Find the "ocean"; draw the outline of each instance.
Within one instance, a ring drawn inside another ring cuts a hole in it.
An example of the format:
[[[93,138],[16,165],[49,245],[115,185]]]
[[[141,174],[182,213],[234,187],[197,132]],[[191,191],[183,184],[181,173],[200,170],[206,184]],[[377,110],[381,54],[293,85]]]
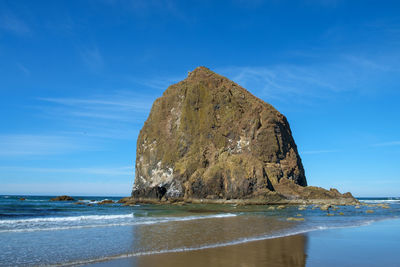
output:
[[[103,197],[73,196],[84,205],[74,204],[78,201],[54,202],[49,201],[53,196],[12,196],[2,195],[0,199],[0,266],[84,265],[105,260],[135,256],[213,248],[278,237],[288,236],[327,229],[342,228],[366,225],[378,221],[400,218],[400,198],[359,198],[360,202],[366,204],[359,207],[351,206],[339,206],[337,210],[323,211],[311,205],[302,210],[297,206],[287,206],[283,209],[273,209],[268,205],[245,206],[235,205],[188,204],[182,205],[147,205],[124,206],[120,204],[98,205],[100,201],[107,199],[117,201],[118,197]],[[289,217],[304,218],[304,221],[287,221]],[[390,208],[383,208],[376,204],[387,204]]]

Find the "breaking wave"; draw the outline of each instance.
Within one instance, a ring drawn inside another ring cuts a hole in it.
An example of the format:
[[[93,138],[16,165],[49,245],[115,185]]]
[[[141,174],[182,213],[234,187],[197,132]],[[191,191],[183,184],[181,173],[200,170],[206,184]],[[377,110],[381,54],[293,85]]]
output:
[[[58,217],[37,218],[13,220],[0,220],[0,232],[21,232],[44,231],[48,231],[63,230],[84,228],[101,227],[121,226],[138,225],[146,225],[162,223],[185,221],[207,219],[233,217],[238,215],[230,213],[207,215],[179,217],[135,217],[133,213],[129,214],[111,215],[94,215],[80,216]]]

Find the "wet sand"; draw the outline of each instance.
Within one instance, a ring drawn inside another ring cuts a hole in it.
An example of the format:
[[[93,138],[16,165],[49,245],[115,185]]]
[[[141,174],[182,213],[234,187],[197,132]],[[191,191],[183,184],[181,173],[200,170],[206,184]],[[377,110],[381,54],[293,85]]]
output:
[[[305,266],[306,255],[305,254],[305,246],[307,243],[307,235],[296,235],[287,237],[251,242],[223,247],[205,249],[183,252],[155,254],[115,260],[106,262],[102,262],[91,265],[96,267],[105,266],[163,266],[165,267],[190,266],[196,267],[205,266],[292,266],[296,267]]]
[[[325,230],[284,237],[244,243],[236,245],[182,252],[166,253],[125,258],[95,263],[90,265],[95,267],[116,266],[161,266],[165,267],[194,266],[283,266],[396,266],[400,266],[400,254],[397,250],[400,246],[400,219],[372,223],[374,224],[366,226]]]

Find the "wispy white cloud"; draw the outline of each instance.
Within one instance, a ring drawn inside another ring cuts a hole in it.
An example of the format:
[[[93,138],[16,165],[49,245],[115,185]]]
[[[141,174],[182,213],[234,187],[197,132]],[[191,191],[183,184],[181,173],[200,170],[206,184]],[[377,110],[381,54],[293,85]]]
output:
[[[23,156],[46,155],[58,154],[67,153],[89,149],[88,145],[83,143],[78,140],[74,138],[65,136],[45,135],[26,135],[28,134],[21,135],[18,134],[14,135],[0,135],[0,156]]]
[[[302,155],[310,155],[319,154],[334,153],[343,152],[346,150],[340,149],[321,149],[319,150],[310,150],[300,151],[298,152]],[[359,148],[366,149],[370,149],[373,147],[378,147],[376,148],[383,147],[381,148],[388,147],[400,146],[400,141],[392,141],[390,142],[386,142],[371,144],[366,144]]]
[[[128,180],[125,182],[118,182],[114,181],[102,182],[97,181],[93,182],[88,182],[84,181],[78,182],[48,182],[44,183],[40,181],[31,182],[31,183],[25,181],[20,183],[2,183],[0,190],[0,194],[34,195],[65,195],[82,196],[86,195],[91,196],[97,196],[101,195],[108,196],[126,196],[130,195],[132,182]]]
[[[23,73],[27,76],[30,76],[31,74],[31,72],[27,67],[20,63],[16,63],[17,66],[21,71]]]
[[[300,151],[301,154],[319,154],[332,153],[341,152],[341,150],[311,150],[309,151]]]
[[[31,34],[31,30],[28,26],[22,19],[18,18],[13,14],[9,13],[5,13],[5,14],[0,15],[0,28],[7,31],[11,32],[15,34],[23,36],[24,35],[29,35]]]
[[[64,105],[75,106],[79,106],[83,105],[90,106],[106,106],[131,109],[147,109],[149,104],[133,99],[126,99],[125,96],[114,95],[112,96],[99,96],[91,99],[87,99],[83,98],[82,99],[76,98],[38,98],[44,101],[51,102]]]
[[[119,91],[109,94],[92,96],[84,98],[56,98],[46,97],[38,98],[38,100],[52,105],[50,106],[41,106],[43,109],[48,111],[53,114],[56,113],[61,113],[65,116],[99,119],[113,121],[123,121],[125,122],[134,121],[134,117],[149,111],[153,101],[153,97],[136,94],[131,93],[127,91]]]
[[[239,84],[261,96],[266,96],[271,99],[275,99],[282,100],[300,96],[305,97],[322,97],[323,95],[320,91],[326,91],[330,92],[335,90],[335,85],[323,79],[316,72],[313,68],[307,68],[302,66],[286,65],[275,65],[277,66],[255,67],[231,67],[219,69],[219,72],[223,73]]]
[[[117,139],[136,139],[137,133],[148,114],[155,98],[155,96],[133,93],[129,91],[115,91],[105,94],[101,94],[78,98],[76,97],[46,97],[38,98],[39,102],[36,108],[40,110],[39,115],[51,121],[63,121],[65,127],[58,130],[63,131],[67,134],[74,134],[81,136]]]
[[[324,61],[298,65],[294,64],[280,64],[261,66],[237,66],[221,68],[217,70],[248,89],[263,97],[280,100],[300,101],[309,98],[326,98],[339,93],[354,91],[355,92],[364,93],[373,91],[377,92],[383,89],[380,86],[381,82],[384,77],[391,77],[392,81],[396,79],[395,74],[399,74],[400,70],[400,64],[392,59],[395,55],[391,57],[383,56],[379,58],[375,58],[344,54]],[[396,57],[400,60],[400,56]]]
[[[386,142],[373,144],[372,146],[375,147],[385,147],[396,146],[400,146],[400,141],[392,141],[390,142]]]
[[[315,6],[316,5],[324,7],[332,8],[336,7],[342,3],[344,1],[342,0],[306,0],[305,3]]]
[[[344,58],[348,61],[350,65],[355,65],[362,68],[371,70],[380,71],[387,71],[396,70],[389,64],[381,64],[373,60],[363,57],[351,55],[345,55]]]
[[[179,76],[173,77],[153,77],[146,79],[140,79],[136,77],[128,77],[127,79],[132,82],[136,84],[142,85],[146,87],[164,91],[166,89],[171,85],[176,83],[184,79],[186,77],[183,75]]]
[[[133,166],[111,167],[108,168],[104,167],[93,167],[71,168],[44,168],[28,167],[6,166],[0,166],[0,171],[11,171],[14,173],[22,172],[37,173],[66,173],[91,174],[105,176],[131,176],[134,174],[134,170]]]
[[[103,56],[97,46],[94,47],[81,49],[80,53],[81,57],[84,63],[87,67],[93,71],[98,71],[104,68],[105,66],[105,62]]]
[[[127,0],[103,0],[102,2],[107,5],[112,7],[124,10],[124,12],[130,12],[136,15],[135,17],[145,18],[155,14],[160,14],[164,16],[171,16],[178,19],[185,21],[189,21],[190,17],[185,14],[182,10],[179,5],[179,1],[165,0],[137,0],[133,1]]]

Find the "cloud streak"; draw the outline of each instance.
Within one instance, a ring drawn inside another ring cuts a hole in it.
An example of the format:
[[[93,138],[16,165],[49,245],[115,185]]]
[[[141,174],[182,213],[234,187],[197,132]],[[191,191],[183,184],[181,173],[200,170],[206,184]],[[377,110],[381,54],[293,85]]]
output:
[[[153,96],[134,93],[127,91],[116,91],[101,95],[94,95],[80,98],[74,97],[43,97],[36,99],[39,101],[36,107],[41,111],[40,115],[48,120],[56,122],[62,121],[65,128],[60,130],[70,134],[74,133],[80,135],[103,138],[120,139],[131,139],[136,137],[139,128],[149,112],[155,97]]]
[[[89,149],[89,147],[81,142],[72,137],[49,135],[30,135],[26,134],[22,135],[17,134],[15,135],[0,135],[0,156],[24,156],[47,155],[51,155],[65,153],[70,153],[87,149]]]
[[[391,141],[393,142],[388,142],[378,143],[371,145],[374,147],[385,147],[400,146],[400,141]]]
[[[26,67],[20,63],[15,64],[17,65],[17,66],[21,71],[23,73],[27,76],[30,76],[31,75],[31,71]]]
[[[10,13],[6,14],[4,14],[0,16],[0,28],[9,32],[22,36],[30,35],[32,33],[31,30],[24,21],[18,18],[14,15]]]
[[[111,167],[107,168],[103,167],[94,167],[72,168],[35,168],[27,167],[5,166],[0,166],[0,170],[5,171],[11,171],[14,173],[20,172],[39,173],[67,173],[88,174],[106,176],[133,176],[134,172],[133,166]]]
[[[135,17],[143,18],[150,17],[155,14],[165,16],[169,16],[186,22],[191,20],[179,6],[178,1],[164,0],[137,0],[133,1],[125,0],[103,0],[102,2],[108,6],[115,8],[124,10],[124,12],[130,12],[136,15]]]
[[[307,154],[310,155],[317,154],[321,154],[332,153],[341,152],[341,150],[311,150],[309,151],[303,151],[299,153],[303,154]]]
[[[36,195],[47,195],[51,196],[56,195],[64,195],[66,194],[76,196],[82,196],[86,195],[91,196],[126,196],[130,195],[131,187],[132,185],[130,181],[124,182],[117,182],[113,181],[103,182],[88,182],[84,181],[80,182],[48,182],[44,183],[36,180],[34,183],[23,182],[19,183],[3,183],[0,189],[0,194]]]
[[[182,76],[177,76],[175,77],[156,77],[150,78],[145,80],[132,77],[128,77],[128,80],[136,84],[142,85],[146,87],[155,89],[163,91],[171,85],[176,83],[184,79],[186,77]]]
[[[321,99],[328,98],[339,93],[348,92],[356,92],[361,93],[372,92],[382,90],[380,84],[385,77],[394,81],[396,76],[400,71],[399,64],[393,60],[394,53],[391,58],[384,57],[378,58],[373,58],[351,55],[340,55],[335,58],[322,62],[317,62],[299,65],[293,64],[279,64],[264,66],[237,66],[221,68],[217,70],[251,91],[255,91],[258,95],[283,101],[300,101],[306,99]]]
[[[127,91],[123,92],[120,91],[105,95],[101,95],[84,98],[60,98],[42,97],[37,99],[40,101],[51,105],[47,105],[43,108],[55,113],[61,113],[75,117],[82,117],[100,119],[115,121],[130,121],[138,114],[147,113],[150,109],[154,97],[133,94]]]
[[[98,48],[99,47],[91,47],[93,48],[89,48],[83,49],[80,52],[80,53],[82,60],[87,67],[93,71],[98,71],[104,68],[105,66],[105,62],[103,56]]]

